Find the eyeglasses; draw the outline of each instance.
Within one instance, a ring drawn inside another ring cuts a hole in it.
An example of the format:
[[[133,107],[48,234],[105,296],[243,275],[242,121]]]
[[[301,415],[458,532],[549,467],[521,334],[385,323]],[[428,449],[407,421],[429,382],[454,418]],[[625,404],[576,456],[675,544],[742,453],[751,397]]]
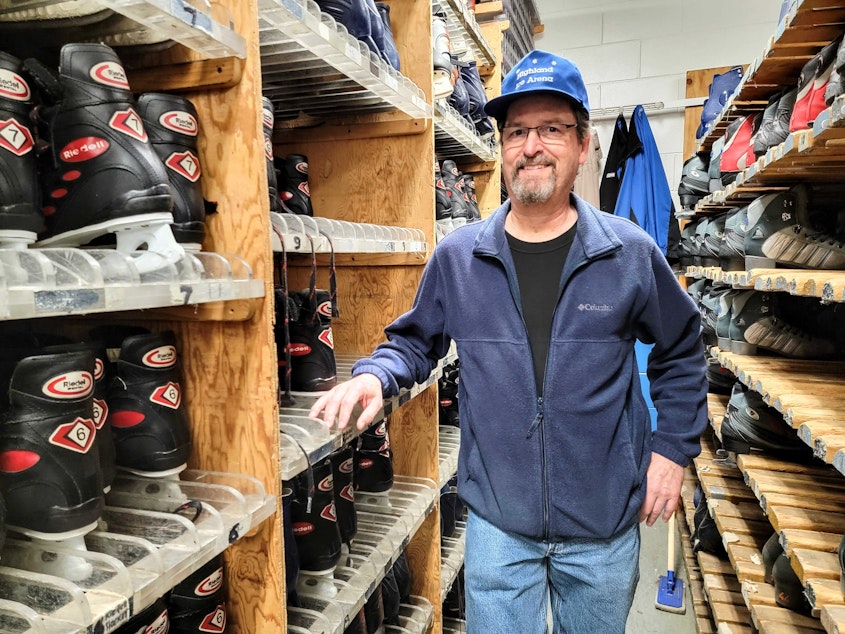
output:
[[[503,126],[501,136],[503,145],[511,147],[521,146],[526,142],[531,130],[536,130],[539,137],[544,143],[553,144],[563,144],[567,131],[576,127],[577,123],[553,123],[533,127],[525,126]]]

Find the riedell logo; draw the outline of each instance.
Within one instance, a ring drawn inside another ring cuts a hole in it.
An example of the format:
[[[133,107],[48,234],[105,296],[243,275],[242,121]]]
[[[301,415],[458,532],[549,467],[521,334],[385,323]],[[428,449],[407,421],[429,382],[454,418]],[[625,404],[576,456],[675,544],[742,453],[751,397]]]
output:
[[[315,528],[313,524],[308,522],[297,522],[292,524],[292,528],[294,535],[306,535],[314,531]]]
[[[320,304],[317,308],[317,313],[324,316],[328,317],[332,317],[332,307],[330,301],[325,301]]]
[[[86,396],[93,390],[93,379],[91,374],[85,371],[73,371],[59,375],[48,380],[42,387],[42,392],[46,395],[54,398],[65,399],[74,399]]]
[[[290,352],[291,356],[304,356],[310,354],[312,350],[310,346],[306,344],[302,343],[291,343],[290,348]]]
[[[271,127],[274,122],[274,116],[271,110],[265,108],[262,111],[263,122],[265,126]]]
[[[176,350],[174,346],[170,345],[164,345],[156,348],[148,352],[143,356],[142,361],[147,367],[161,368],[173,366],[176,362]]]
[[[31,93],[28,85],[21,76],[7,69],[0,69],[0,97],[21,101],[26,101],[30,99]]]
[[[387,432],[386,427],[386,423],[382,422],[376,427],[375,432],[375,434],[379,436],[385,436]]]
[[[100,357],[95,358],[94,373],[94,377],[95,381],[99,381],[103,377],[104,373],[104,363]]]
[[[107,151],[109,147],[109,143],[105,138],[90,137],[82,137],[69,143],[59,151],[59,155],[62,161],[71,163],[87,161],[96,157]]]
[[[614,309],[612,305],[602,304],[579,304],[576,308],[580,311],[605,312],[613,311]]]
[[[361,469],[367,469],[373,466],[373,460],[369,458],[363,458],[359,460],[358,467]]]
[[[128,82],[124,69],[120,64],[111,61],[107,62],[102,62],[92,67],[89,73],[90,77],[97,82],[109,86],[128,90],[130,88]]]
[[[191,136],[197,136],[198,132],[198,124],[196,119],[190,113],[182,111],[167,111],[159,117],[159,123],[166,128],[176,132]]]
[[[340,472],[345,474],[352,473],[353,469],[353,462],[352,458],[348,458],[350,459],[345,460],[340,464],[339,469]]]
[[[168,612],[166,609],[161,613],[160,613],[152,623],[144,630],[144,634],[166,634],[169,630],[169,623]]]
[[[265,138],[265,144],[264,142],[265,150],[265,155],[268,160],[273,160],[272,145],[269,139]]]
[[[333,476],[329,475],[318,483],[317,487],[320,491],[327,492],[332,491],[333,487]]]
[[[308,175],[309,171],[308,163],[306,162],[299,162],[295,165],[295,169],[301,173]]]
[[[223,582],[223,572],[222,567],[219,567],[199,583],[193,592],[198,596],[208,596],[219,590]]]

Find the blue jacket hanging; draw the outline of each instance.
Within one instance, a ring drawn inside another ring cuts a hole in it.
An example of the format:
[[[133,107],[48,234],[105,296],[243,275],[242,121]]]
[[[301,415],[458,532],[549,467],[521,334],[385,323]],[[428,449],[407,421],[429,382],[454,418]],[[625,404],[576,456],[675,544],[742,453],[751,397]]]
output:
[[[633,112],[628,132],[628,157],[625,163],[623,179],[613,214],[630,219],[640,225],[656,242],[665,256],[667,249],[667,237],[670,218],[673,208],[670,190],[653,134],[642,106],[638,105]]]

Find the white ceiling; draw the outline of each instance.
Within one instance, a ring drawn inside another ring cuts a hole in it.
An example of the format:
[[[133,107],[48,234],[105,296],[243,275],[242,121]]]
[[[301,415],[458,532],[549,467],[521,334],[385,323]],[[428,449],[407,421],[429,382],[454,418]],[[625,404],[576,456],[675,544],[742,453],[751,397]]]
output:
[[[629,9],[633,7],[665,4],[675,2],[680,2],[684,0],[533,0],[537,8],[542,22],[552,17],[558,17],[568,14],[596,13],[621,8]],[[515,3],[524,2],[527,0],[510,0]]]

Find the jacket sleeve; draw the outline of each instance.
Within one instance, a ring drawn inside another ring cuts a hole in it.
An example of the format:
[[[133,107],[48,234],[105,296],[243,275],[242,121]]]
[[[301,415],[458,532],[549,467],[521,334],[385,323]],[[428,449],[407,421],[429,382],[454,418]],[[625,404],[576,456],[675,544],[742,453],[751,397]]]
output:
[[[650,384],[650,393],[657,412],[657,427],[653,434],[653,450],[684,467],[700,452],[700,437],[708,423],[707,402],[706,363],[700,329],[700,314],[694,302],[678,282],[656,244],[651,253],[652,274],[648,300],[641,317],[640,326],[644,328],[639,337],[643,342],[655,344],[648,358],[647,374]]]
[[[440,250],[436,248],[424,271],[411,309],[385,328],[387,341],[379,345],[369,358],[361,359],[353,365],[352,374],[371,373],[381,379],[384,397],[396,395],[402,387],[409,388],[415,383],[426,380],[439,360],[445,355],[451,341],[444,333],[443,289]]]

